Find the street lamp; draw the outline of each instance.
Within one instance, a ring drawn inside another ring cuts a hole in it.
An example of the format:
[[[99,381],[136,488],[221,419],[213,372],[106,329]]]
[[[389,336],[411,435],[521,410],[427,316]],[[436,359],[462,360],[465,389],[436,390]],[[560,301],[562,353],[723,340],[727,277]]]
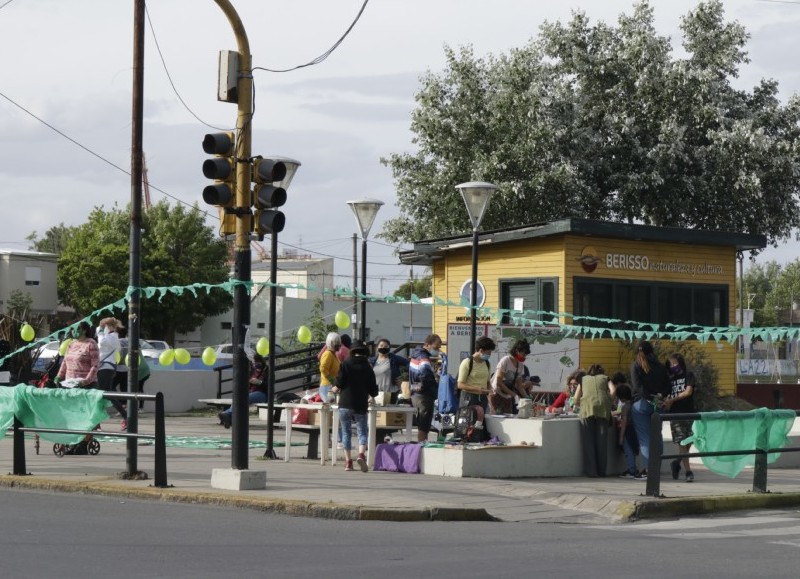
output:
[[[366,241],[378,211],[384,203],[382,201],[374,199],[364,199],[360,200],[347,201],[355,216],[362,235],[362,252],[361,301],[359,320],[359,326],[360,338],[362,342],[366,342],[365,331],[366,309],[366,267],[367,245]]]
[[[498,188],[494,184],[483,182],[467,182],[456,186],[464,200],[473,228],[472,255],[472,271],[471,290],[470,345],[469,356],[475,352],[476,332],[478,269],[478,230],[489,203],[492,194]]]
[[[270,235],[271,244],[270,257],[270,283],[268,329],[268,341],[270,346],[268,356],[267,397],[268,409],[267,446],[264,454],[265,458],[272,459],[276,458],[273,446],[273,440],[274,420],[273,416],[275,389],[275,374],[276,312],[277,259],[278,247],[278,230],[273,230]],[[286,170],[282,180],[274,182],[272,186],[285,191],[289,186],[301,163],[296,160],[284,157],[271,157],[276,161],[282,162]]]

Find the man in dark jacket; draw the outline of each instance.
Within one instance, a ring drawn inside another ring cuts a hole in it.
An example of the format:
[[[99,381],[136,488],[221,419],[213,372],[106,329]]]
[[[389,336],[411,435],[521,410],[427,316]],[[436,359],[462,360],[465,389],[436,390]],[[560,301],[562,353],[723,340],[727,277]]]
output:
[[[431,361],[431,357],[439,358],[439,349],[442,343],[441,338],[434,333],[426,337],[422,347],[416,348],[412,353],[409,365],[409,380],[412,397],[412,403],[416,410],[418,441],[427,441],[434,413],[434,402],[438,394],[438,379]]]
[[[355,420],[359,442],[359,452],[357,458],[357,462],[362,472],[368,472],[366,454],[368,437],[367,414],[370,399],[378,394],[378,387],[373,369],[368,359],[369,352],[366,346],[359,339],[352,343],[349,356],[342,364],[336,379],[336,384],[331,388],[331,392],[339,395],[339,417],[341,426],[342,440],[345,456],[345,470],[353,471],[353,463],[351,451],[351,438],[352,422]]]

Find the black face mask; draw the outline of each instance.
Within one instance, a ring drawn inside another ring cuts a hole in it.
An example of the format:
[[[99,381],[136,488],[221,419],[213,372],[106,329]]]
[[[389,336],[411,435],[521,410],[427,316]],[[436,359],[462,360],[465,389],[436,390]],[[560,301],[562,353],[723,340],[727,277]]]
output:
[[[386,347],[384,348],[378,348],[377,352],[384,355],[389,353],[390,349],[391,348]]]

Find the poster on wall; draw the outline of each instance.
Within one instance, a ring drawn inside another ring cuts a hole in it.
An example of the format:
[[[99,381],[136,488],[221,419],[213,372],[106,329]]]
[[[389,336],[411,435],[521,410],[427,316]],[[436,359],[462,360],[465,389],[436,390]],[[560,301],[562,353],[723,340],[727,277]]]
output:
[[[487,324],[476,324],[477,337],[487,335],[495,341],[497,347],[490,360],[491,372],[502,357],[506,355],[516,340],[524,338],[529,342],[531,353],[526,359],[525,363],[532,375],[538,375],[541,380],[541,392],[560,392],[564,387],[566,377],[578,367],[579,359],[579,339],[567,337],[558,326],[546,327],[491,326]],[[459,362],[469,355],[470,331],[470,324],[453,323],[448,325],[447,344],[447,352],[451,359],[450,366],[450,373],[455,376]]]

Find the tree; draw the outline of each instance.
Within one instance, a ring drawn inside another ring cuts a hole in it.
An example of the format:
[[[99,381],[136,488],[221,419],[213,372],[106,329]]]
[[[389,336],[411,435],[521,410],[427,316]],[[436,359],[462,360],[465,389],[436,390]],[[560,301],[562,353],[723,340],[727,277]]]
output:
[[[203,215],[197,206],[187,209],[179,204],[172,208],[164,200],[144,211],[142,218],[143,232],[141,250],[141,286],[182,286],[198,283],[217,284],[229,280],[229,270],[226,264],[227,249],[224,241],[216,238],[212,229],[204,224]],[[58,292],[61,303],[74,307],[81,316],[120,299],[126,293],[129,277],[129,211],[116,208],[108,211],[96,207],[90,214],[88,222],[76,228],[61,254],[58,273]],[[162,338],[173,343],[175,332],[188,332],[198,327],[206,317],[221,314],[231,307],[231,294],[216,288],[209,294],[199,290],[196,297],[187,292],[182,295],[167,294],[159,299],[158,295],[141,301],[141,335]]]
[[[413,294],[420,298],[424,298],[431,297],[432,293],[432,278],[430,275],[419,279],[414,278],[404,283],[392,294],[397,297],[409,300]]]
[[[775,261],[770,261],[764,264],[753,263],[744,273],[744,306],[754,310],[754,319],[752,325],[758,327],[773,326],[777,325],[777,313],[774,307],[775,303],[773,292],[777,285],[782,273],[782,266]]]
[[[737,23],[726,23],[721,1],[702,2],[682,19],[684,58],[675,58],[668,38],[655,34],[653,10],[646,1],[635,6],[632,15],[620,15],[617,25],[591,24],[585,14],[577,12],[568,23],[546,23],[528,45],[499,56],[476,57],[470,48],[446,49],[447,65],[442,73],[423,76],[411,125],[418,151],[395,154],[381,160],[394,172],[400,216],[386,221],[379,236],[395,244],[468,232],[471,226],[455,184],[480,179],[499,185],[481,228],[501,228],[572,216],[660,225],[766,234],[770,244],[786,238],[800,223],[798,153],[800,149],[800,99],[793,97],[784,107],[778,102],[778,83],[764,79],[750,92],[732,88],[731,81],[748,58],[745,49],[748,33]]]
[[[32,243],[29,249],[41,252],[50,253],[60,255],[75,232],[77,228],[65,226],[63,222],[58,225],[52,227],[46,231],[43,238],[39,240],[37,232],[33,232],[25,238]]]

